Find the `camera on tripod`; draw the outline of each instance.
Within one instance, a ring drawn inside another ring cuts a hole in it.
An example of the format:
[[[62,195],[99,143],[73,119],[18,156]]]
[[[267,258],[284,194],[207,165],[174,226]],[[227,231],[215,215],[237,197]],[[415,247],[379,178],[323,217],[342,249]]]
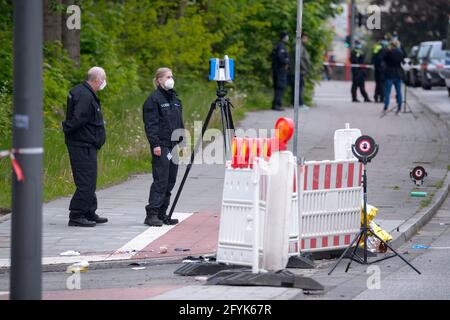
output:
[[[234,81],[234,59],[230,59],[226,54],[223,59],[215,58],[210,58],[210,70],[209,79],[210,81],[225,82]]]

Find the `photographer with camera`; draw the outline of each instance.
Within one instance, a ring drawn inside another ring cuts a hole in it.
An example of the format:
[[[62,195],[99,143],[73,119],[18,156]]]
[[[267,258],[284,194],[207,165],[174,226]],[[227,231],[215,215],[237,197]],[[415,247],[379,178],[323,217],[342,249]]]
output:
[[[177,141],[171,141],[172,134],[176,129],[184,129],[182,113],[182,104],[174,90],[174,81],[172,71],[168,68],[160,68],[156,72],[153,82],[155,89],[146,100],[143,107],[143,118],[147,137],[151,148],[152,158],[152,166],[153,182],[150,189],[148,205],[146,207],[146,217],[144,224],[151,226],[173,225],[178,223],[178,219],[171,219],[166,212],[169,206],[171,193],[176,181],[178,169],[178,164],[172,160],[172,149],[183,140],[181,138]]]

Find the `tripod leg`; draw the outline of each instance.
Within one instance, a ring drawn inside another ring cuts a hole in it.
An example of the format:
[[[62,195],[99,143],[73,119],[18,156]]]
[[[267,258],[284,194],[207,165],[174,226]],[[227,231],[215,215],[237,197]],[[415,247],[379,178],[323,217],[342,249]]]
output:
[[[191,154],[190,163],[188,164],[182,180],[179,188],[175,197],[169,213],[169,219],[171,218],[174,211],[179,198],[191,168],[194,161],[195,155],[196,154],[203,139],[204,134],[208,126],[215,108],[215,103],[216,102],[212,103],[204,124],[203,124],[201,137],[198,140]]]
[[[345,273],[347,273],[353,260],[352,257],[355,256],[357,250],[362,237],[364,234],[364,230],[361,230],[357,238],[359,239],[357,241],[355,247],[351,255],[350,254],[350,259],[348,264],[345,270]]]
[[[221,119],[223,134],[224,146],[225,152],[225,156],[226,160],[232,159],[231,158],[230,152],[231,146],[231,142],[227,128],[228,124],[227,118],[227,114],[224,105],[220,101]]]
[[[355,237],[355,238],[346,249],[335,264],[334,265],[328,274],[328,275],[332,275],[331,274],[337,266],[345,256],[350,249],[355,243],[359,238],[360,240],[363,231],[361,230],[357,237]]]
[[[228,117],[229,129],[233,130],[233,132],[235,128],[234,124],[230,107],[231,107],[235,108],[229,100],[227,100],[227,109]]]
[[[224,116],[225,114],[225,123],[224,134],[226,133],[227,138],[229,142],[229,146],[231,146],[231,142],[232,140],[235,136],[235,130],[233,121],[230,106],[232,105],[231,104],[227,98],[226,102]]]
[[[405,259],[387,243],[383,240],[377,235],[373,232],[371,233],[377,238],[385,245],[397,256],[413,269],[415,271],[419,274],[421,274],[421,272],[417,269]],[[375,263],[380,261],[383,259],[378,260],[370,263]]]

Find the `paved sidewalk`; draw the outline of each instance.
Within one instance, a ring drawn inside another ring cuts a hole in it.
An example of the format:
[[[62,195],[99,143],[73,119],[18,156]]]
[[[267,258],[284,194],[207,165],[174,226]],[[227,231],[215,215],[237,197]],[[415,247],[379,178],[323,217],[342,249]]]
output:
[[[429,109],[432,112],[439,116],[439,118],[447,122],[447,123],[450,128],[450,98],[448,95],[448,90],[444,87],[435,87],[431,90],[425,90],[421,88],[414,88],[408,87],[407,93],[408,95],[408,100],[412,96],[417,100],[425,107]]]
[[[67,228],[69,198],[61,198],[44,205],[44,233],[43,242],[44,264],[51,265],[81,261],[108,261],[136,259],[150,259],[176,257],[181,259],[186,256],[214,253],[217,243],[224,170],[223,165],[194,165],[174,215],[183,221],[176,226],[167,226],[160,228],[148,228],[143,223],[151,179],[151,175],[137,175],[123,183],[98,192],[99,208],[98,213],[110,219],[110,223],[92,228]],[[301,155],[308,160],[320,160],[333,159],[333,136],[335,130],[343,128],[348,121],[352,127],[360,128],[364,134],[372,135],[380,146],[380,152],[368,168],[369,190],[369,203],[381,209],[376,222],[389,231],[394,230],[416,214],[423,198],[412,198],[408,195],[414,187],[409,178],[409,172],[416,165],[423,165],[429,173],[425,183],[420,189],[431,193],[435,191],[435,186],[446,176],[450,153],[449,130],[440,119],[410,97],[409,102],[418,116],[416,121],[409,113],[396,116],[392,113],[380,119],[381,104],[350,103],[350,83],[340,82],[324,82],[316,88],[315,107],[300,113],[300,125],[299,146]],[[279,116],[294,117],[292,108],[283,112],[263,111],[250,113],[238,126],[244,128],[264,128],[271,129]],[[0,224],[0,267],[9,266],[10,243],[10,220]],[[81,257],[62,257],[58,254],[68,250],[81,251]],[[167,246],[168,252],[163,254],[158,251],[161,246]],[[178,184],[185,169],[180,168]],[[373,91],[373,83],[368,83],[368,90]],[[187,248],[191,251],[179,251]]]

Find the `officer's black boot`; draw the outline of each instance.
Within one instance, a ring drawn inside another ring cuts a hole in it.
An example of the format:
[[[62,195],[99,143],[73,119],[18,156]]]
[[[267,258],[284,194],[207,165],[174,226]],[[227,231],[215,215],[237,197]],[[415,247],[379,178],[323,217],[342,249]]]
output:
[[[100,224],[108,222],[108,219],[103,217],[98,216],[96,213],[94,213],[86,216],[86,218],[87,220],[97,222],[95,223]]]
[[[74,216],[76,217],[70,217],[69,222],[69,227],[95,227],[97,223],[95,221],[91,221],[89,220],[84,217],[78,217]]]
[[[174,225],[179,223],[179,220],[177,219],[170,219],[168,215],[164,213],[160,213],[158,216],[158,217],[164,224],[169,225]]]
[[[149,226],[161,227],[163,224],[163,223],[158,217],[158,212],[152,211],[148,212],[145,220],[144,223],[145,224]]]

